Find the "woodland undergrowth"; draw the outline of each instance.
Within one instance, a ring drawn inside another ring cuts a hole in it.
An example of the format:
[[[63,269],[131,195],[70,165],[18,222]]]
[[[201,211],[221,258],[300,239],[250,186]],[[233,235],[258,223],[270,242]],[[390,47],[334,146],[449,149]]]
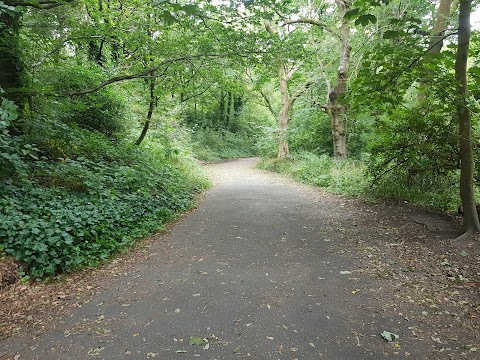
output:
[[[405,201],[437,211],[456,212],[459,205],[459,195],[456,189],[458,182],[458,173],[447,176],[438,177],[433,174],[421,174],[417,176],[411,174],[405,170],[399,169],[391,174],[387,174],[377,179],[372,175],[368,166],[368,161],[351,159],[339,162],[335,161],[332,157],[325,155],[319,155],[309,152],[298,152],[285,159],[265,158],[258,164],[259,168],[289,175],[293,178],[304,183],[324,188],[333,193],[372,200],[384,200]]]
[[[172,220],[178,213],[194,206],[196,195],[209,184],[204,173],[192,156],[179,152],[171,152],[165,141],[151,138],[139,147],[134,145],[131,139],[108,136],[99,132],[80,128],[76,125],[44,118],[38,118],[22,128],[22,134],[11,136],[5,123],[1,137],[2,170],[0,181],[0,255],[12,257],[21,265],[21,275],[25,278],[47,278],[100,263],[119,251],[124,251],[141,237],[161,230],[167,221]]]

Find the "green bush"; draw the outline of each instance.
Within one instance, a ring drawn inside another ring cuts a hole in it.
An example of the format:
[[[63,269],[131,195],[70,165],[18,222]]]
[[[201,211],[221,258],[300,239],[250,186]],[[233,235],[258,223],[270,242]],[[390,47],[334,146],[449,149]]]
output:
[[[50,118],[57,119],[69,124],[75,124],[82,128],[100,132],[110,137],[123,132],[127,129],[126,110],[123,98],[110,85],[92,93],[79,96],[67,96],[59,102],[45,102],[41,104],[41,111]],[[102,69],[93,65],[88,66],[82,65],[71,65],[65,67],[57,68],[49,75],[50,86],[56,93],[63,94],[72,91],[78,91],[92,88],[98,85],[108,75]]]
[[[36,157],[34,156],[35,149],[30,145],[24,145],[15,138],[11,136],[8,129],[17,118],[18,116],[18,107],[10,100],[0,97],[0,169],[3,169],[0,173],[0,180],[15,177],[19,177],[24,178],[27,174],[28,168],[24,158],[30,156]]]
[[[36,126],[36,134],[24,135],[23,141],[35,139],[46,139],[38,144],[40,158],[28,163],[28,178],[23,180],[9,178],[0,183],[0,246],[6,254],[14,257],[24,265],[24,272],[32,277],[40,278],[97,264],[134,243],[138,238],[161,229],[167,221],[175,217],[176,213],[192,207],[197,193],[208,184],[195,162],[182,157],[168,159],[156,150],[152,141],[149,147],[135,147],[125,141],[111,140],[102,135],[70,127],[59,126],[55,132],[55,123],[43,122],[44,127]],[[62,155],[55,159],[51,154]]]
[[[192,132],[192,150],[198,159],[209,161],[216,161],[222,159],[248,157],[255,155],[254,143],[255,139],[244,133],[233,133],[226,130],[198,129]]]
[[[287,174],[302,182],[325,188],[335,193],[350,195],[360,195],[364,194],[368,186],[368,180],[365,176],[365,167],[361,162],[354,160],[349,160],[341,162],[337,162],[332,158],[326,155],[319,156],[308,152],[302,152],[284,160],[274,159],[267,159],[262,161],[259,165],[260,168]]]

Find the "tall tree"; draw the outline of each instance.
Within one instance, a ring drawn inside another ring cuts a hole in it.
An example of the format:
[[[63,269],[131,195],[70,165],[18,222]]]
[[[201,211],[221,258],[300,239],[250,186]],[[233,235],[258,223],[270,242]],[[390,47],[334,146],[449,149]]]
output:
[[[453,2],[453,0],[440,0],[430,37],[429,47],[428,52],[431,54],[438,54],[441,52],[444,42],[444,35],[447,28],[447,20],[450,15]],[[426,97],[427,85],[420,78],[420,86],[419,91],[417,97],[417,103],[420,103],[424,101]]]
[[[465,233],[461,236],[468,236],[474,233],[480,232],[480,224],[476,208],[474,192],[474,184],[473,180],[475,167],[472,148],[471,117],[471,112],[467,104],[468,91],[467,78],[467,66],[470,38],[470,28],[471,0],[460,0],[459,22],[458,35],[458,42],[455,65],[455,76],[457,83],[457,114],[459,127],[460,160],[461,164],[460,187],[460,195],[462,203],[464,215],[464,227]]]
[[[340,22],[339,28],[332,27],[320,18],[316,19],[303,17],[285,22],[286,25],[295,24],[304,24],[313,25],[330,34],[339,42],[339,59],[335,83],[333,87],[329,87],[328,99],[326,104],[321,107],[330,115],[331,121],[332,135],[334,154],[335,160],[343,160],[347,158],[347,143],[345,119],[346,115],[346,106],[343,99],[347,91],[347,84],[349,75],[349,71],[351,51],[350,37],[351,29],[351,19],[345,16],[350,8],[352,0],[335,0],[338,18]],[[321,16],[320,10],[316,15]]]
[[[310,82],[305,82],[297,89],[293,92],[289,92],[288,83],[296,72],[301,68],[302,62],[294,66],[289,66],[286,62],[279,67],[279,75],[281,98],[281,108],[278,116],[279,132],[279,137],[278,158],[282,159],[289,155],[289,150],[287,136],[289,118],[291,110],[295,102],[302,93],[310,86]]]
[[[289,82],[295,74],[303,65],[303,61],[296,61],[282,54],[279,59],[279,68],[278,73],[281,97],[281,108],[278,117],[279,135],[278,158],[282,159],[289,155],[289,150],[287,137],[288,129],[288,125],[290,113],[295,102],[298,98],[310,85],[310,81],[304,81],[295,91],[291,92],[289,89]],[[276,27],[273,26],[267,19],[264,23],[266,30],[272,35],[278,36],[279,40],[283,36]]]

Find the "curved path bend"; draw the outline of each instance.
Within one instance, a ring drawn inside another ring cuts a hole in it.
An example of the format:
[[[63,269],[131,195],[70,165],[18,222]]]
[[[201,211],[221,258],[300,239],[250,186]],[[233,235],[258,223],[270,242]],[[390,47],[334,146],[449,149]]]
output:
[[[421,344],[407,341],[398,349],[382,339],[379,334],[385,330],[400,330],[411,325],[400,316],[383,317],[381,309],[370,306],[373,298],[382,291],[373,279],[362,272],[362,259],[350,251],[348,242],[355,237],[358,211],[347,204],[351,201],[296,184],[283,177],[254,169],[257,159],[242,159],[208,166],[214,180],[214,187],[205,194],[197,209],[176,223],[167,234],[159,236],[148,245],[149,256],[141,262],[130,265],[122,276],[115,278],[88,302],[71,310],[69,315],[56,321],[51,328],[40,336],[10,338],[0,343],[0,353],[14,355],[16,359],[148,359],[334,359],[338,360],[369,359],[376,360],[409,355],[414,359],[426,359]],[[373,227],[371,237],[376,235]]]

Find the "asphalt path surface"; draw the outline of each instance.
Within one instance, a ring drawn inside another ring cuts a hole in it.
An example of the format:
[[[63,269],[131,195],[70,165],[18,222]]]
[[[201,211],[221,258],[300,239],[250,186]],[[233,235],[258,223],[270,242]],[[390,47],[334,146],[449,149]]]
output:
[[[70,315],[55,322],[51,329],[40,336],[13,338],[0,342],[0,353],[17,354],[16,359],[209,359],[383,359],[394,357],[390,345],[379,336],[381,332],[399,324],[403,319],[385,318],[368,310],[372,295],[362,289],[375,287],[374,283],[356,272],[362,265],[359,259],[344,253],[349,235],[355,233],[355,213],[343,206],[342,199],[300,186],[282,177],[254,169],[257,159],[242,159],[209,166],[215,185],[205,194],[197,209],[176,223],[167,235],[161,236],[149,246],[150,257],[126,270],[125,274],[108,284],[87,303],[71,311]]]

